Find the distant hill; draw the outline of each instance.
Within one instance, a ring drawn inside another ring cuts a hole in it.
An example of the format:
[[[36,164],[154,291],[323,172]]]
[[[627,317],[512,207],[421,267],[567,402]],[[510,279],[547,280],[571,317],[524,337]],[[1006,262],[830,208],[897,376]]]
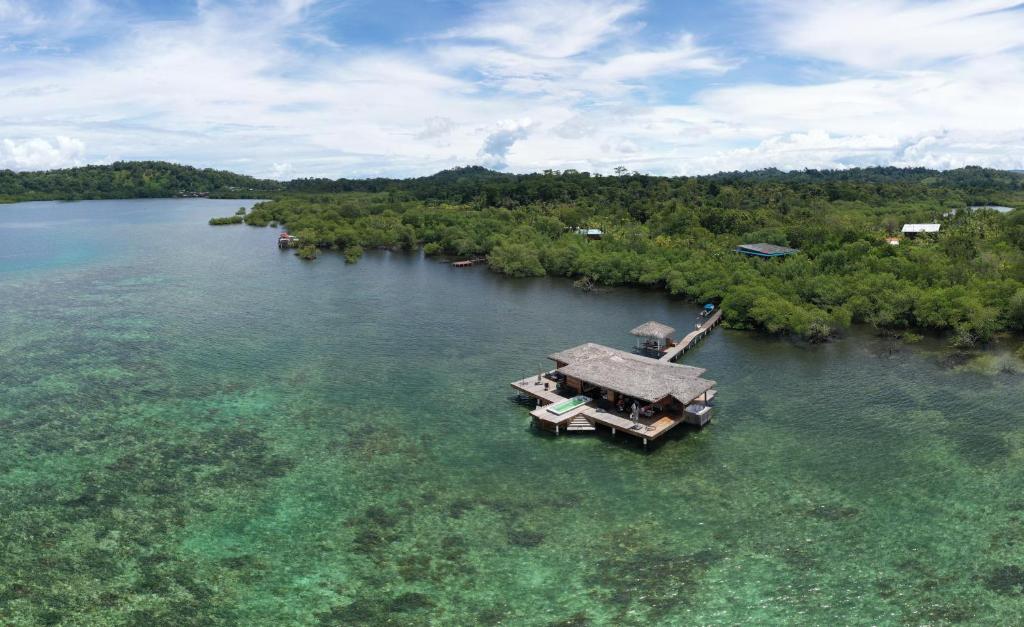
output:
[[[793,187],[824,186],[833,199],[842,198],[848,184],[875,184],[881,190],[887,187],[904,189],[908,186],[957,188],[975,196],[982,203],[990,193],[1024,191],[1024,173],[973,167],[944,171],[915,168],[877,167],[840,170],[809,170],[785,172],[775,169],[740,172],[728,172],[696,177],[665,177],[637,174],[603,176],[572,170],[525,174],[502,173],[475,166],[452,168],[428,176],[403,179],[374,178],[368,179],[302,178],[284,182],[256,178],[221,170],[203,169],[161,161],[138,161],[37,172],[0,171],[0,201],[57,199],[61,200],[189,196],[250,197],[255,193],[267,195],[278,193],[392,192],[412,198],[450,202],[468,202],[480,200],[490,204],[572,200],[601,190],[649,187],[667,181],[676,186],[683,182],[709,189],[771,184]]]
[[[97,165],[37,172],[16,172],[0,169],[0,200],[61,200],[222,195],[246,196],[255,191],[281,190],[281,183],[219,170],[205,169],[159,161],[140,161],[136,162],[118,162],[108,165]]]

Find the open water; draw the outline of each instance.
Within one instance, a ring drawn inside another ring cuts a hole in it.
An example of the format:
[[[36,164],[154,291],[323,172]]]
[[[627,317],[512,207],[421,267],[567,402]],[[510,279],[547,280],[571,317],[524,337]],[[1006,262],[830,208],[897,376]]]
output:
[[[647,453],[631,439],[594,435],[552,437],[529,430],[527,410],[510,402],[509,382],[548,366],[544,355],[588,340],[629,348],[628,329],[651,318],[687,329],[697,308],[653,291],[625,289],[586,294],[559,279],[510,280],[480,268],[459,271],[416,254],[371,252],[355,266],[330,253],[311,264],[275,247],[276,230],[205,224],[250,201],[142,200],[0,204],[0,624],[309,625],[995,624],[1024,622],[1024,383],[1011,367],[964,367],[931,343],[897,350],[865,333],[814,347],[720,328],[683,359],[719,382],[715,421],[702,431],[678,429]]]

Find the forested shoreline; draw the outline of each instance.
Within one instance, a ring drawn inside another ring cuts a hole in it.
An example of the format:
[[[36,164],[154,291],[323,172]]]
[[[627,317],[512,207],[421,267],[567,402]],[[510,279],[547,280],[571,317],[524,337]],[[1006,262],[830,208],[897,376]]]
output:
[[[409,181],[381,181],[320,183],[326,191],[290,191],[271,201],[257,204],[244,220],[252,226],[285,225],[305,246],[301,256],[314,259],[317,249],[338,249],[351,261],[364,248],[424,249],[429,255],[486,256],[492,269],[514,277],[550,275],[572,277],[586,284],[654,286],[699,301],[720,302],[729,325],[821,341],[856,323],[865,323],[888,335],[912,340],[920,333],[944,334],[955,347],[966,348],[986,344],[999,335],[1024,331],[1024,211],[967,210],[967,206],[993,204],[1024,207],[1024,176],[972,167],[943,173],[920,169],[874,168],[853,171],[784,173],[773,171],[670,178],[630,174],[602,177],[572,171],[513,176],[467,167]],[[738,243],[765,242],[799,248],[800,254],[781,260],[750,259],[733,252]],[[912,222],[941,222],[941,234],[893,246],[885,239]],[[575,231],[580,227],[601,228],[605,237],[592,242]],[[303,181],[293,187],[316,188],[317,182]]]
[[[720,302],[729,325],[822,341],[854,323],[870,324],[884,334],[912,339],[919,333],[944,334],[957,347],[982,346],[1000,335],[1024,332],[1024,209],[1003,213],[988,209],[967,210],[972,205],[1024,206],[1024,174],[971,167],[948,171],[884,167],[831,171],[784,172],[771,170],[692,177],[662,177],[623,172],[611,177],[573,171],[512,175],[469,166],[414,179],[303,179],[281,182],[157,162],[137,162],[37,173],[0,172],[0,200],[197,195],[268,198],[244,216],[213,217],[212,224],[282,225],[301,239],[303,257],[315,258],[320,249],[337,249],[354,263],[366,248],[423,249],[428,255],[486,256],[492,269],[514,277],[550,275],[572,277],[588,285],[647,285],[700,301]],[[750,259],[732,252],[737,244],[763,242],[799,248],[800,254],[781,260]],[[892,246],[885,238],[898,234],[903,223],[941,222],[940,234]],[[575,232],[582,227],[602,229],[605,237],[593,242]]]

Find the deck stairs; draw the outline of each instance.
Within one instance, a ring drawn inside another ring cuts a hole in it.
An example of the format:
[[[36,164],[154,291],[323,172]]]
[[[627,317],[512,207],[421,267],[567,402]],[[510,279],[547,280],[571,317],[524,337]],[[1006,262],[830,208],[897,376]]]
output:
[[[572,418],[566,427],[566,430],[572,432],[596,431],[595,425],[585,417],[581,415],[578,415]]]

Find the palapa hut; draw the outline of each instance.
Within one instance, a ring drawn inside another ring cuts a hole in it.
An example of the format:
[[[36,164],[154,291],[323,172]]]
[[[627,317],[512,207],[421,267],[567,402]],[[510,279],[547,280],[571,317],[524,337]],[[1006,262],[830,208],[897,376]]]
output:
[[[636,337],[636,349],[639,353],[660,355],[667,347],[673,345],[672,337],[675,332],[674,328],[664,324],[654,321],[650,321],[636,327],[629,332]]]
[[[702,379],[705,369],[651,359],[593,343],[589,343],[550,356],[558,364],[565,364],[556,370],[565,377],[565,386],[581,394],[593,394],[614,403],[620,396],[650,404],[671,404],[673,399],[684,407],[715,386],[713,381]]]
[[[557,373],[563,378],[562,385],[569,393],[589,395],[615,405],[622,397],[628,404],[635,400],[647,405],[658,405],[662,411],[678,412],[704,395],[714,387],[716,382],[701,378],[706,369],[646,357],[594,343],[586,343],[548,356],[555,363]]]

